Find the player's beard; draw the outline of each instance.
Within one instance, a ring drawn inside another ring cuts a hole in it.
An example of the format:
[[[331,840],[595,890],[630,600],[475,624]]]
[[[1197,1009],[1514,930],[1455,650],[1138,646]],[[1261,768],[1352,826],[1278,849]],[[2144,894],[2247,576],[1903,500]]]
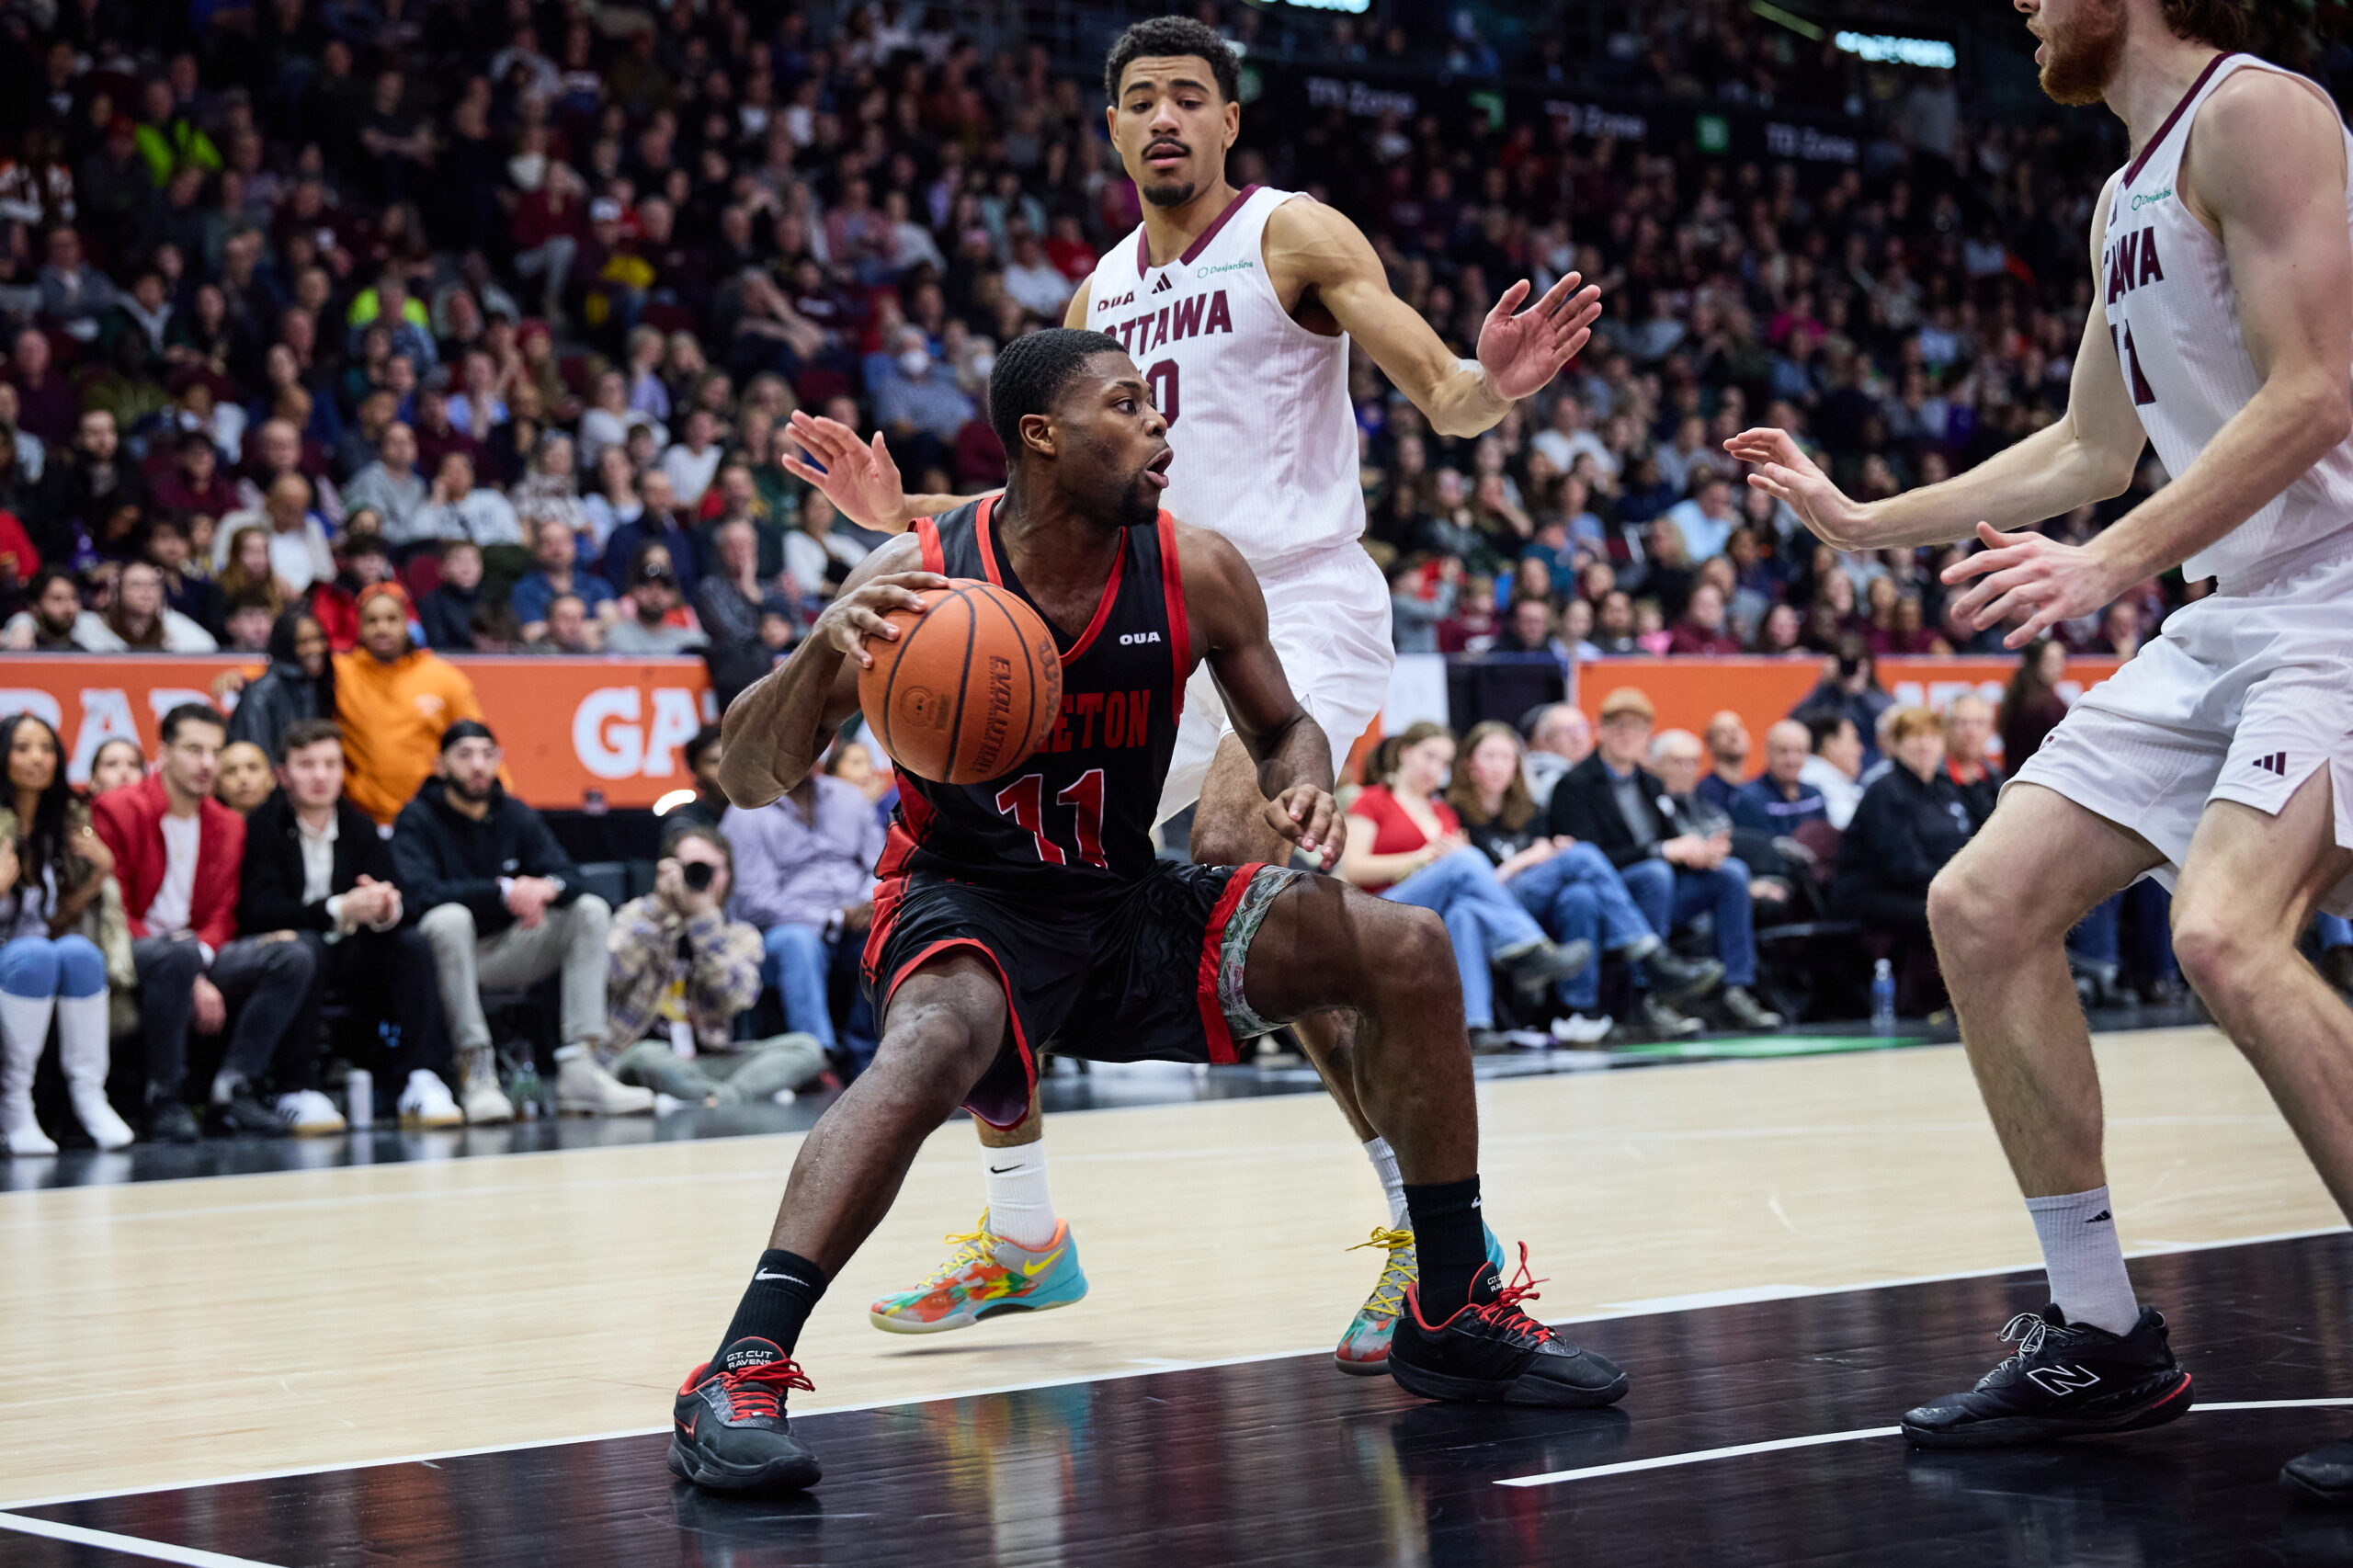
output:
[[[2044,38],[2048,57],[2040,73],[2040,83],[2048,97],[2063,105],[2086,106],[2101,102],[2115,73],[2125,41],[2127,23],[2123,0],[2076,0],[2074,17],[2063,28],[2052,28]]]
[[[1187,179],[1154,185],[1139,185],[1139,194],[1150,204],[1165,209],[1184,205],[1192,199],[1199,188],[1198,181]]]

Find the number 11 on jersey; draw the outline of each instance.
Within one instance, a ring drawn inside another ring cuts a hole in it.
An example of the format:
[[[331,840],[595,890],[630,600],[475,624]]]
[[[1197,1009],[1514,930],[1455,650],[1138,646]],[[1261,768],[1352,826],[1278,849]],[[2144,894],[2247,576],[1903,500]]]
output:
[[[1089,770],[1054,797],[1057,804],[1074,808],[1074,835],[1076,858],[1082,863],[1107,869],[1101,844],[1105,786],[1105,772],[1099,767]],[[1022,776],[999,792],[995,805],[1032,835],[1041,862],[1051,865],[1069,865],[1072,858],[1063,846],[1046,836],[1043,816],[1043,775],[1034,773]]]

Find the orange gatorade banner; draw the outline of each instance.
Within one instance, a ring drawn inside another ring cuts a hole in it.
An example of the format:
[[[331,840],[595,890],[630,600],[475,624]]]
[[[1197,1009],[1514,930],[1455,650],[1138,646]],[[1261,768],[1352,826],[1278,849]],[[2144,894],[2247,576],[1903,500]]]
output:
[[[1579,663],[1573,672],[1572,699],[1593,718],[1609,691],[1625,685],[1643,689],[1656,709],[1658,729],[1681,728],[1700,733],[1715,712],[1727,710],[1739,713],[1752,738],[1751,770],[1761,770],[1764,727],[1786,716],[1836,667],[1830,658],[1722,657],[1630,657]],[[1940,710],[1957,697],[1974,691],[1997,704],[2018,665],[2016,656],[1887,656],[1877,661],[1880,684],[1901,703],[1925,705]],[[2069,701],[2114,673],[2122,661],[2111,655],[2071,656],[2059,691]]]
[[[459,656],[450,661],[469,677],[506,753],[506,769],[519,797],[542,809],[578,809],[595,793],[611,807],[649,807],[666,792],[692,785],[678,748],[718,712],[705,667],[699,659]],[[209,701],[215,676],[232,668],[259,674],[260,661],[232,656],[17,654],[0,662],[0,715],[33,711],[58,730],[69,750],[71,781],[86,782],[91,756],[114,735],[134,738],[152,760],[157,750],[159,717],[182,701]]]

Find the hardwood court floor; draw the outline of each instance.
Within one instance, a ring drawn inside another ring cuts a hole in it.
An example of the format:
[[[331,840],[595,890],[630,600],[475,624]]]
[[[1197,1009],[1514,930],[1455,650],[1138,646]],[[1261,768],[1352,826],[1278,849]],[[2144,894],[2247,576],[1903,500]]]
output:
[[[762,1243],[797,1137],[778,1136],[0,1195],[0,1503],[660,1427],[682,1370],[707,1354]],[[2035,1244],[1957,1048],[1507,1081],[1482,1087],[1488,1212],[1499,1234],[1529,1242],[1549,1320],[2025,1264]],[[818,1386],[795,1407],[813,1410],[1328,1346],[1375,1275],[1371,1254],[1342,1251],[1381,1217],[1376,1187],[1336,1113],[1317,1097],[1293,1096],[1069,1115],[1051,1123],[1051,1165],[1095,1290],[1080,1307],[927,1340],[886,1336],[867,1327],[864,1302],[936,1263],[940,1232],[970,1223],[979,1200],[975,1146],[965,1126],[945,1126],[927,1144],[892,1215],[823,1303],[800,1350]],[[2334,1227],[2341,1221],[2250,1070],[2217,1034],[2183,1028],[2104,1038],[2111,1176],[2127,1244],[2140,1248]]]

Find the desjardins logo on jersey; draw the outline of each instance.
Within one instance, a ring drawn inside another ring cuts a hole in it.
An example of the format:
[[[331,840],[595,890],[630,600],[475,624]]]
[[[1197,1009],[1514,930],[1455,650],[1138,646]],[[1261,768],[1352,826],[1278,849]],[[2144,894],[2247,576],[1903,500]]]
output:
[[[2136,212],[2146,207],[2172,199],[2175,193],[2171,187],[2157,192],[2133,195],[2131,204],[2131,210]]]
[[[1247,257],[1230,263],[1195,268],[1193,275],[1197,278],[1223,273],[1253,269],[1256,261]]]

